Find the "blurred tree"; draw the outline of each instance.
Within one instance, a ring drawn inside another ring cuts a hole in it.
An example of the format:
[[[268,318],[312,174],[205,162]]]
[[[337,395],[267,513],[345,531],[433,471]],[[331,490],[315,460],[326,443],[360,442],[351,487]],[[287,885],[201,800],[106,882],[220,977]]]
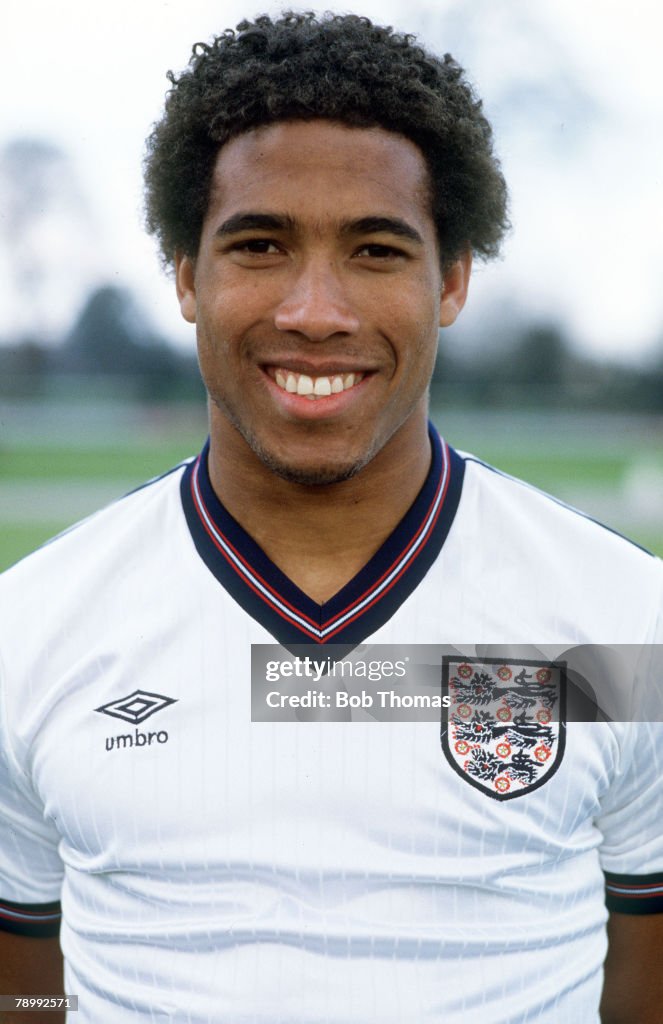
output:
[[[62,331],[71,320],[72,311],[86,293],[100,279],[103,248],[69,157],[62,149],[41,138],[17,138],[8,143],[0,152],[0,241],[5,280],[2,314],[4,335],[15,342],[29,337],[45,341],[57,341]]]
[[[66,373],[88,375],[114,375],[133,382],[135,390],[143,397],[170,397],[190,390],[191,380],[198,378],[195,360],[179,354],[155,333],[130,290],[112,285],[105,285],[92,292],[67,337],[58,358],[58,368]]]
[[[154,363],[161,361],[160,342],[155,336],[129,289],[107,285],[94,290],[88,298],[77,320],[65,340],[62,365],[72,372],[127,374],[149,372]]]
[[[0,395],[15,398],[42,395],[46,387],[51,365],[49,352],[37,341],[27,339],[14,347],[0,345]]]
[[[564,404],[569,396],[568,385],[573,376],[572,368],[577,361],[561,328],[555,324],[523,321],[515,317],[507,321],[503,317],[490,332],[490,344],[470,344],[464,352],[458,347],[448,350],[442,348],[435,375],[436,385],[446,392],[453,390],[460,401],[492,406],[527,405],[538,405],[544,402],[548,405]]]
[[[504,368],[504,375],[508,383],[532,390],[534,392],[543,392],[551,395],[562,390],[568,374],[569,360],[569,352],[566,340],[560,328],[555,325],[546,323],[529,325],[516,342]]]

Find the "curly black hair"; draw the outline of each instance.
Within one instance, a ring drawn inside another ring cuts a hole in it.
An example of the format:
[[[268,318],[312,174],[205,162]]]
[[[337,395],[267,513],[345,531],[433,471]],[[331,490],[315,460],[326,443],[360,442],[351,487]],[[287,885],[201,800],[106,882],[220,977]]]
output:
[[[411,35],[402,35],[360,16],[287,12],[275,20],[265,15],[227,30],[208,44],[196,43],[188,68],[182,74],[167,73],[172,86],[166,97],[165,112],[148,137],[145,169],[147,229],[159,240],[164,265],[170,266],[177,252],[195,258],[209,198],[212,175],[218,151],[229,139],[256,127],[279,121],[323,118],[356,127],[377,127],[406,136],[420,148],[428,164],[432,186],[432,211],[445,267],[469,247],[480,259],[495,257],[508,225],[506,185],[492,146],[492,129],[460,65],[447,53],[442,60],[425,52]]]

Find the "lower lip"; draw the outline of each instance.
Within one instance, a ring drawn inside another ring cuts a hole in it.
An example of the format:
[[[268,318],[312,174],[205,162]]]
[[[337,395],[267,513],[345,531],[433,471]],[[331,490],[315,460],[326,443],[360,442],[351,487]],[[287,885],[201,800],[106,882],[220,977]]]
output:
[[[311,421],[328,418],[339,414],[345,411],[356,401],[362,397],[361,393],[372,378],[373,374],[366,374],[360,382],[348,389],[338,393],[319,397],[312,400],[307,397],[285,391],[266,373],[264,373],[268,388],[284,412],[294,417]]]

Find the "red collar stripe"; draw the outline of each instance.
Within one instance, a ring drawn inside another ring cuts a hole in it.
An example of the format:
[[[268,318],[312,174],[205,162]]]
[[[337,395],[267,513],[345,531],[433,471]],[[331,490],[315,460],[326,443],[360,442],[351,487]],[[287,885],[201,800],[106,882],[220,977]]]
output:
[[[208,534],[217,548],[224,556],[229,564],[256,594],[287,620],[292,622],[317,639],[319,635],[319,630],[315,622],[302,614],[285,600],[254,571],[214,523],[204,503],[199,484],[199,475],[200,455],[196,461],[191,483],[193,500],[199,516]]]
[[[214,521],[204,502],[199,482],[200,456],[196,462],[191,478],[191,494],[197,514],[213,544],[246,585],[282,618],[318,642],[326,642],[366,612],[391,590],[421,552],[432,534],[444,502],[449,484],[451,463],[447,444],[442,440],[442,470],[434,497],[419,529],[402,552],[380,578],[348,606],[320,625],[287,601],[257,573],[230,542]]]

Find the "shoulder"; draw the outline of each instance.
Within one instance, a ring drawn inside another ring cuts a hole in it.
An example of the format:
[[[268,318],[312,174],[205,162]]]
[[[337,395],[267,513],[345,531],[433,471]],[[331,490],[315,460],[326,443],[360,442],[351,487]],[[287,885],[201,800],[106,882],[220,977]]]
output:
[[[131,567],[150,558],[154,548],[168,543],[168,535],[176,530],[182,517],[179,490],[180,480],[188,462],[184,462],[158,477],[148,481],[133,491],[66,530],[0,575],[0,606],[2,610],[1,633],[6,635],[7,623],[28,612],[29,621],[33,622],[67,606],[72,595],[76,594],[76,604],[82,608],[86,599],[98,592],[103,584],[121,579]]]
[[[663,607],[663,562],[648,551],[587,515],[544,492],[487,464],[473,455],[459,451],[464,464],[462,496],[454,528],[457,542],[465,552],[475,574],[500,581],[512,601],[517,590],[525,590],[533,604],[552,604],[571,626],[574,616],[584,617],[589,609],[596,609],[602,621],[615,623],[616,634],[605,639],[617,642],[617,623],[623,618],[625,642],[652,634]]]
[[[162,647],[182,613],[192,603],[183,596],[197,561],[182,509],[180,483],[187,464],[182,464],[73,526],[0,576],[0,726],[11,738],[17,763],[26,764],[33,736],[58,705],[68,709],[87,688],[126,672],[136,687],[144,664]]]
[[[464,497],[467,503],[481,501],[484,505],[483,511],[489,518],[491,509],[496,518],[506,513],[513,526],[513,533],[524,528],[527,536],[538,534],[550,540],[549,531],[562,531],[562,539],[569,540],[575,536],[599,548],[605,547],[639,563],[653,566],[659,561],[650,551],[584,512],[524,481],[510,475],[469,453],[458,451],[465,467],[464,480]]]

